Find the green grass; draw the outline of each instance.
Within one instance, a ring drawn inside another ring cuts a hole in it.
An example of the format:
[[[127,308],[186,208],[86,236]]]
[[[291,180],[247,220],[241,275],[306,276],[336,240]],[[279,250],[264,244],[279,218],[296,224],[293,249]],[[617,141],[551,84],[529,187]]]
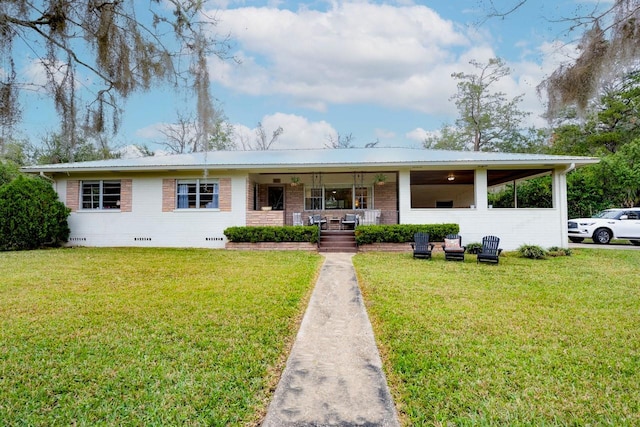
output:
[[[472,255],[463,263],[445,262],[440,254],[430,261],[412,259],[410,254],[359,253],[354,259],[369,312],[383,356],[396,402],[406,425],[640,425],[640,251],[583,250],[574,250],[574,256],[539,260],[521,259],[510,253],[496,265],[477,265]]]
[[[285,360],[320,265],[321,257],[299,252],[247,252],[164,249],[66,249],[0,254],[0,425],[243,425],[255,423],[266,409],[267,399]]]

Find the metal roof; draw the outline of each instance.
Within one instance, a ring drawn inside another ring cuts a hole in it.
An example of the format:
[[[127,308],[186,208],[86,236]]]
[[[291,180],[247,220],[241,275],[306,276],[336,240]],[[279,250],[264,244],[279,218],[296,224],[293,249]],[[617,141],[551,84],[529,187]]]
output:
[[[376,167],[459,166],[466,165],[470,167],[483,165],[522,166],[542,165],[546,166],[571,165],[579,166],[592,163],[597,163],[600,159],[588,157],[506,153],[436,150],[412,148],[351,148],[349,149],[308,149],[249,151],[221,151],[121,159],[29,166],[21,169],[26,172],[44,172],[48,173],[114,171],[149,171],[206,169],[235,170],[243,169],[262,170],[271,170],[290,168],[314,170],[324,169]]]

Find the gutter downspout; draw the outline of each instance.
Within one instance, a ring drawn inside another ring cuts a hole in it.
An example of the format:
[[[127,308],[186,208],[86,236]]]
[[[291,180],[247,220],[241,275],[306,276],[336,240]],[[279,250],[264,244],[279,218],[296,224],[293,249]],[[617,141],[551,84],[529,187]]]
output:
[[[568,227],[567,223],[568,217],[567,185],[567,180],[566,178],[567,174],[576,169],[576,164],[573,162],[561,172],[561,176],[554,180],[557,185],[561,179],[565,182],[562,191],[562,195],[558,194],[557,196],[557,202],[560,204],[561,212],[559,217],[561,222],[560,227],[562,235],[561,240],[561,247],[568,248]],[[558,191],[554,191],[554,193],[561,193],[559,188]]]
[[[54,190],[58,195],[58,197],[60,197],[58,192],[57,185],[57,181],[53,178],[48,176],[42,171],[40,171],[39,176],[47,180],[51,183]]]
[[[575,163],[571,163],[563,172],[565,175],[572,171],[576,169]]]

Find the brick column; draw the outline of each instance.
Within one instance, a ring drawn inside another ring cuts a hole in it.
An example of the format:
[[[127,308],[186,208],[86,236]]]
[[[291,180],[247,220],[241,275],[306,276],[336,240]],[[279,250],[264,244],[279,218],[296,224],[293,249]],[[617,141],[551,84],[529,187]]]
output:
[[[65,203],[68,208],[73,212],[77,211],[79,208],[79,199],[80,195],[79,182],[81,181],[75,180],[68,180],[66,188],[66,199]]]
[[[122,179],[121,182],[121,191],[120,208],[121,212],[132,212],[132,179]]]
[[[232,191],[231,178],[220,178],[219,181],[219,207],[220,211],[229,212],[232,210]]]
[[[176,179],[163,179],[162,192],[162,212],[172,212],[176,207]]]

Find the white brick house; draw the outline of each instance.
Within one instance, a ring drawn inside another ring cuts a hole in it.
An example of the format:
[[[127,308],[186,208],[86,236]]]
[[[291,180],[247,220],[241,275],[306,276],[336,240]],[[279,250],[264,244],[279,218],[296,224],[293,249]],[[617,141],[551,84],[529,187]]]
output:
[[[24,167],[24,172],[41,174],[50,178],[60,198],[72,211],[69,220],[71,231],[69,245],[96,246],[139,246],[224,248],[226,241],[223,232],[228,226],[293,224],[294,213],[300,213],[305,224],[310,214],[319,213],[333,220],[350,213],[376,212],[380,224],[458,223],[465,242],[479,241],[484,235],[493,234],[501,237],[501,247],[509,251],[524,243],[545,246],[567,246],[567,229],[566,175],[573,168],[597,162],[595,158],[568,156],[447,151],[404,148],[281,150],[213,152]],[[523,179],[546,174],[552,176],[552,207],[492,209],[487,200],[491,189]],[[385,176],[384,185],[377,185],[376,176]]]

